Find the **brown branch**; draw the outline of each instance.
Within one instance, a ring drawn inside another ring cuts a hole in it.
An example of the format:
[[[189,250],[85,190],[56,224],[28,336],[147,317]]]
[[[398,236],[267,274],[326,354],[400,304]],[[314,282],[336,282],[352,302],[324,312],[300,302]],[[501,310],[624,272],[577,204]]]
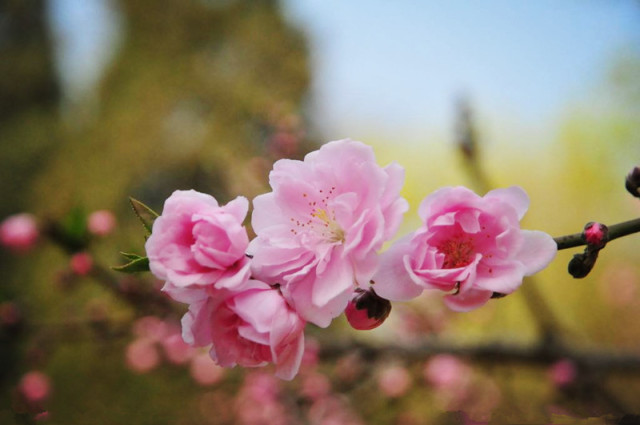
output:
[[[351,353],[358,352],[365,360],[374,361],[390,356],[398,357],[410,362],[415,361],[423,361],[429,357],[438,354],[452,354],[478,362],[501,363],[519,363],[549,365],[560,359],[570,359],[578,365],[591,371],[636,373],[640,373],[640,356],[632,353],[617,353],[601,350],[577,350],[561,344],[553,343],[541,343],[522,345],[499,342],[495,342],[483,344],[458,344],[435,339],[412,345],[402,345],[397,343],[390,345],[373,345],[351,340],[336,341],[332,340],[322,340],[320,344],[321,349],[320,356],[322,360],[334,360]]]
[[[609,231],[607,241],[610,241],[621,237],[640,232],[640,218],[635,219],[607,226]],[[558,246],[558,250],[561,250],[586,245],[587,243],[582,232],[573,234],[556,237],[554,239]]]

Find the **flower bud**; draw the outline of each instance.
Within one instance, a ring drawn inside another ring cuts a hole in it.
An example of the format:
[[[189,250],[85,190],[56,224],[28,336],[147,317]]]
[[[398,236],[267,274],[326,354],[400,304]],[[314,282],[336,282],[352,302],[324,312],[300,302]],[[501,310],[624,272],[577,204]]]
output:
[[[345,310],[345,314],[349,323],[354,329],[361,330],[371,330],[381,325],[386,319],[390,313],[391,309],[391,304],[389,300],[380,297],[371,289],[367,290],[357,289],[355,297],[350,302]]]
[[[631,195],[635,197],[640,198],[640,167],[634,167],[629,173],[626,178],[625,185],[626,189]]]
[[[598,254],[598,250],[592,251],[587,249],[584,253],[575,254],[569,263],[568,268],[568,272],[575,278],[583,278],[587,276],[590,272],[595,264]]]
[[[593,248],[601,249],[605,246],[607,241],[608,235],[608,229],[606,225],[600,223],[594,222],[590,222],[585,225],[583,233],[584,238],[589,245]]]

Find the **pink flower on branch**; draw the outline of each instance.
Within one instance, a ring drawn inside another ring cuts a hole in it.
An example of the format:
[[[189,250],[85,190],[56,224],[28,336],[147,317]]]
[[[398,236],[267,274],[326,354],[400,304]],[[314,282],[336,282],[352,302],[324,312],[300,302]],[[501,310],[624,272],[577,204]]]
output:
[[[257,236],[250,244],[249,253],[253,255],[252,270],[254,277],[272,284],[280,284],[283,295],[303,318],[323,328],[344,311],[356,287],[367,288],[378,266],[378,249],[394,235],[408,206],[406,201],[398,195],[404,179],[404,169],[395,163],[383,168],[376,164],[373,149],[361,143],[347,139],[328,143],[305,157],[303,161],[283,159],[276,162],[269,176],[273,191],[255,198],[252,224]]]
[[[273,363],[276,367],[276,376],[289,381],[298,373],[304,350],[304,332],[305,323],[288,305],[278,290],[261,281],[249,280],[241,291],[215,290],[209,291],[211,295],[191,304],[188,313],[182,318],[183,338],[190,345],[205,346],[212,344],[210,355],[222,367],[232,367],[236,365],[247,367],[257,367]]]
[[[424,224],[415,232],[401,239],[382,255],[380,270],[375,277],[375,290],[380,296],[392,300],[406,300],[416,297],[425,289],[438,289],[448,293],[444,300],[452,310],[467,311],[485,304],[494,293],[509,294],[519,287],[524,276],[529,276],[545,268],[555,256],[558,247],[552,237],[540,231],[521,230],[519,222],[528,209],[529,201],[527,194],[520,188],[514,187],[494,190],[481,197],[464,187],[449,187],[441,189],[428,196],[420,205],[419,214]]]
[[[219,288],[237,288],[249,278],[249,262],[244,253],[249,243],[246,231],[242,224],[248,211],[248,201],[243,197],[238,197],[224,206],[220,206],[214,197],[191,190],[189,191],[175,191],[165,202],[162,215],[154,221],[152,233],[145,245],[151,270],[155,276],[167,282],[163,290],[178,301],[190,302],[193,289],[201,288],[212,284]]]

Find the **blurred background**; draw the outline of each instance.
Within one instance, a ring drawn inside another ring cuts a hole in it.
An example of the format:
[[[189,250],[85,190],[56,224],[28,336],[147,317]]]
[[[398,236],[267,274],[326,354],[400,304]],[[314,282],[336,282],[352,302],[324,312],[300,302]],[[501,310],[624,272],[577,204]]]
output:
[[[601,254],[593,273],[578,281],[566,273],[567,262],[579,249],[562,251],[549,268],[530,280],[516,293],[470,313],[455,314],[445,309],[438,294],[425,294],[413,303],[396,304],[388,322],[372,332],[354,332],[341,317],[324,331],[307,326],[309,344],[301,375],[289,384],[275,380],[268,370],[223,370],[213,366],[204,353],[180,345],[178,322],[186,308],[164,299],[151,275],[120,276],[108,267],[125,262],[118,251],[143,253],[144,235],[127,201],[130,195],[161,212],[163,201],[176,189],[194,189],[214,195],[222,203],[241,195],[251,198],[268,190],[267,174],[277,158],[300,158],[326,141],[349,137],[373,145],[381,165],[397,161],[407,169],[403,194],[412,205],[399,236],[418,226],[417,207],[422,198],[440,186],[463,184],[480,191],[517,184],[529,193],[532,203],[523,225],[555,236],[579,232],[588,220],[611,224],[639,216],[640,202],[624,191],[624,176],[640,159],[640,3],[631,0],[454,2],[265,0],[1,0],[0,11],[0,219],[28,212],[38,228],[24,245],[0,248],[0,423],[111,424],[331,424],[569,423],[582,418],[640,413],[640,274],[640,253],[637,235],[614,241]]]

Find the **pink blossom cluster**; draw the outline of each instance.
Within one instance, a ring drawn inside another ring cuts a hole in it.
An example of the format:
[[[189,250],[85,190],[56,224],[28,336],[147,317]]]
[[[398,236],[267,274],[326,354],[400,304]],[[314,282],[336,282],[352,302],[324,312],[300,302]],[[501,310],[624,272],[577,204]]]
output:
[[[275,163],[268,177],[272,191],[254,197],[251,224],[256,237],[250,241],[244,223],[250,205],[247,199],[241,196],[221,206],[214,197],[191,190],[174,192],[166,201],[161,216],[156,219],[145,247],[152,272],[165,283],[163,290],[175,300],[190,305],[182,321],[182,336],[187,343],[208,348],[213,361],[224,367],[275,365],[276,377],[291,379],[298,373],[304,349],[304,329],[307,322],[324,328],[344,312],[357,329],[369,329],[380,324],[391,310],[387,300],[409,300],[428,288],[448,292],[447,304],[455,310],[467,310],[484,304],[494,293],[508,294],[519,286],[523,277],[543,269],[555,255],[556,245],[546,233],[521,230],[518,224],[528,206],[528,197],[521,188],[498,189],[481,197],[462,187],[442,189],[427,197],[419,208],[423,226],[381,254],[383,244],[393,238],[409,205],[400,195],[405,170],[395,162],[384,167],[378,166],[371,146],[347,139],[327,143],[301,160],[280,159]]]

